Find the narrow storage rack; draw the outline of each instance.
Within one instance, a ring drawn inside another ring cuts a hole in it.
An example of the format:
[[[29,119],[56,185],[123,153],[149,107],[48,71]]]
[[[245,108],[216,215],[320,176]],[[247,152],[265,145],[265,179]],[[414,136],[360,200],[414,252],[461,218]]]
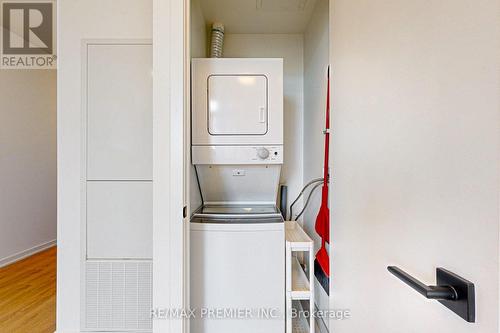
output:
[[[314,262],[313,241],[296,221],[285,221],[285,227],[286,249],[286,292],[287,318],[286,323],[287,333],[314,333],[315,329],[315,321],[312,315],[314,308]],[[295,308],[300,311],[303,309],[302,304],[303,300],[308,302],[309,308],[301,313],[295,312],[295,317],[293,314],[294,302],[299,303]],[[303,255],[305,270],[300,263],[297,255]],[[308,311],[309,317],[309,323],[303,313]]]

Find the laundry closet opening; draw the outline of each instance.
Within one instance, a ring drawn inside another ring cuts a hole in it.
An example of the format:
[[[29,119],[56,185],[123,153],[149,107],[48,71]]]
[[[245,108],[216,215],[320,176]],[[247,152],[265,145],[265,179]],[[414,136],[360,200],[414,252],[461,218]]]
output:
[[[189,246],[190,306],[194,308],[244,308],[273,310],[285,314],[291,306],[297,309],[329,309],[329,280],[326,274],[313,274],[313,305],[307,299],[287,301],[284,220],[296,220],[313,242],[313,256],[323,243],[315,228],[316,219],[321,203],[324,168],[325,118],[327,95],[327,71],[329,59],[329,0],[190,0],[190,72],[186,74],[190,87],[189,134],[187,173],[188,177]],[[253,316],[253,320],[197,318],[190,323],[191,333],[232,332],[285,332],[286,320],[272,320]],[[298,253],[297,258],[300,268],[309,280],[311,262],[306,254]],[[312,326],[307,315],[303,327],[324,331],[328,326],[328,320],[316,319]],[[302,324],[294,322],[294,327]]]

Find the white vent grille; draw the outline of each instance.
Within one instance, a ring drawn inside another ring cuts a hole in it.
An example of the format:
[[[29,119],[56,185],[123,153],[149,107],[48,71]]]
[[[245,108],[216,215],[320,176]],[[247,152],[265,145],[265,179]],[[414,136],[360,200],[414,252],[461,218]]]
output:
[[[152,328],[152,321],[150,315],[152,304],[152,262],[109,261],[87,261],[86,265],[85,316],[85,330],[96,331],[114,330],[127,331],[142,331],[149,332]]]

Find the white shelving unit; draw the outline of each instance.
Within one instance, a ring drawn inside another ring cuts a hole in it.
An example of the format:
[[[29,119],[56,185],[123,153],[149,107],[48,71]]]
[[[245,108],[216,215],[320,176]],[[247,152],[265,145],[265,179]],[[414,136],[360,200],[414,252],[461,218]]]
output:
[[[285,227],[286,249],[286,292],[287,316],[286,325],[287,333],[314,333],[315,329],[315,322],[311,315],[314,310],[314,264],[313,241],[296,221],[285,221]],[[291,317],[293,301],[303,301],[305,300],[309,302],[309,323],[303,315],[296,318]],[[306,266],[307,274],[302,267],[297,256],[300,253],[304,254],[304,260],[307,258]]]

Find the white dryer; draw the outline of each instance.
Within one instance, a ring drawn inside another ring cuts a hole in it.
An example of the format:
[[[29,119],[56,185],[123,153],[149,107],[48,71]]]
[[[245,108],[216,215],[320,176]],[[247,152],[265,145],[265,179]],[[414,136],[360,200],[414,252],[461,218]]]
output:
[[[192,146],[219,145],[283,145],[283,60],[275,58],[268,59],[254,58],[198,58],[192,60]]]
[[[197,317],[191,320],[191,333],[276,333],[285,331],[285,246],[284,223],[276,204],[281,167],[283,160],[283,59],[194,59],[192,63],[192,161],[195,167],[203,204],[192,216],[190,226],[190,270],[191,282],[190,295],[191,307],[197,311]]]

